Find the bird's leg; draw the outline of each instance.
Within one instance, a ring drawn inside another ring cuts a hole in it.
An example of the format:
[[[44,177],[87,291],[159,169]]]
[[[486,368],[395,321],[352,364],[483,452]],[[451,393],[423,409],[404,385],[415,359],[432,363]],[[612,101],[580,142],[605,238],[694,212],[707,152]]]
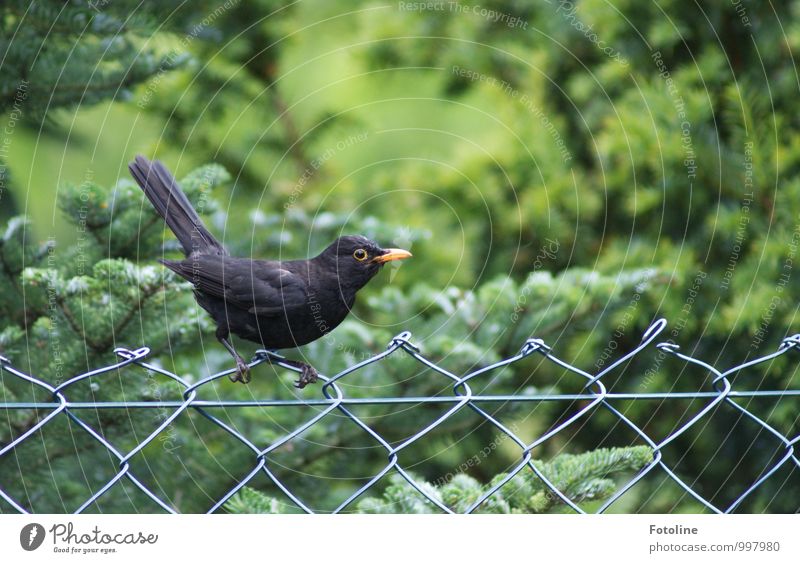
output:
[[[250,371],[246,361],[237,353],[229,341],[227,331],[223,332],[219,330],[217,332],[217,338],[235,359],[237,368],[236,372],[229,374],[230,381],[236,382],[239,381],[246,384],[251,380]]]
[[[318,380],[318,373],[315,368],[308,364],[297,360],[282,359],[281,363],[287,364],[300,369],[301,371],[300,376],[297,381],[293,382],[295,387],[301,389],[309,384],[314,383]]]

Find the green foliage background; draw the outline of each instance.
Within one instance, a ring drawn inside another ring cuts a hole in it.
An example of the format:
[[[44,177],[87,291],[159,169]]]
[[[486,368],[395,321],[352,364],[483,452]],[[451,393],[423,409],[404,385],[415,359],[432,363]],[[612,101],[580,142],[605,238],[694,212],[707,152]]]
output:
[[[0,218],[6,225],[0,244],[0,353],[37,377],[56,382],[112,361],[114,346],[150,346],[161,365],[193,381],[231,364],[188,290],[154,262],[177,248],[128,176],[125,164],[139,151],[164,160],[234,254],[291,258],[313,255],[338,234],[357,232],[414,251],[414,259],[381,275],[362,294],[354,315],[329,337],[292,353],[329,374],[382,349],[393,335],[408,328],[428,356],[459,373],[514,354],[529,336],[543,338],[564,359],[593,372],[634,346],[654,318],[670,320],[665,337],[722,368],[774,350],[784,336],[797,331],[797,245],[800,240],[800,144],[795,55],[800,47],[799,2],[748,5],[743,13],[727,2],[689,6],[681,2],[594,1],[440,3],[441,9],[420,9],[416,3],[303,0],[292,4],[268,0],[139,3],[59,2],[7,2],[0,9],[0,52]],[[253,456],[200,417],[187,412],[135,462],[134,472],[182,511],[202,511],[251,469]],[[66,420],[58,420],[0,461],[0,486],[36,511],[70,511],[115,473],[115,460]],[[724,507],[782,456],[781,444],[724,405],[664,451],[665,461],[701,494]],[[385,464],[385,452],[345,419],[333,416],[274,454],[280,476],[314,508],[330,510]],[[642,466],[641,441],[602,411],[537,447],[536,458],[576,476],[574,498],[593,506],[583,491],[609,491]],[[472,412],[455,415],[400,460],[421,479],[434,483],[499,437]],[[611,392],[710,391],[710,374],[646,353],[605,379]],[[343,382],[350,396],[421,396],[445,392],[448,384],[404,358],[393,357]],[[143,370],[122,370],[75,387],[72,399],[139,400],[180,397],[180,389]],[[578,378],[534,357],[498,372],[484,387],[490,393],[579,392]],[[655,471],[614,506],[619,511],[700,511],[702,506]],[[312,415],[274,408],[226,411],[224,420],[265,446]],[[203,392],[232,399],[314,397],[319,388],[293,391],[291,374],[263,366],[247,388],[222,381]],[[439,493],[457,506],[519,461],[519,448],[504,441],[491,456]],[[530,442],[581,405],[497,405],[492,413]],[[625,403],[620,409],[655,438],[662,438],[702,407],[702,402]],[[441,412],[423,403],[407,409],[374,406],[360,410],[389,441],[403,440]],[[741,506],[740,511],[796,512],[799,472],[787,464]],[[155,426],[164,413],[91,411],[89,418],[123,451]],[[793,356],[734,375],[736,388],[796,388]],[[369,512],[425,510],[413,493],[387,478],[356,509]],[[227,508],[237,512],[290,510],[280,493],[261,476]],[[745,405],[789,437],[799,433],[796,401],[753,401]],[[535,484],[511,482],[495,511],[561,510],[536,498]],[[153,503],[123,483],[90,509],[106,511],[155,511]],[[47,413],[4,410],[0,443],[5,443]],[[3,374],[0,401],[44,399],[41,393]]]

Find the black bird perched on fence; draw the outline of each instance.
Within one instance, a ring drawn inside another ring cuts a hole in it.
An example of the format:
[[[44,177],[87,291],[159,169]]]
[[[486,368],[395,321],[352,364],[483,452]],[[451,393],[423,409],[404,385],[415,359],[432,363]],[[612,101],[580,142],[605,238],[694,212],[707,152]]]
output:
[[[297,347],[318,339],[341,323],[354,305],[357,291],[372,279],[386,262],[411,257],[410,252],[400,249],[384,249],[364,236],[342,236],[329,245],[322,253],[312,259],[277,261],[233,257],[207,229],[171,174],[160,161],[150,161],[139,154],[129,165],[129,170],[149,200],[179,241],[187,258],[183,260],[159,260],[167,267],[193,284],[196,300],[212,317],[217,324],[216,337],[234,357],[238,370],[230,376],[233,381],[250,382],[248,365],[235,350],[229,339],[231,333],[274,350]],[[317,380],[317,370],[304,362],[286,361],[302,370],[296,385],[299,389]]]

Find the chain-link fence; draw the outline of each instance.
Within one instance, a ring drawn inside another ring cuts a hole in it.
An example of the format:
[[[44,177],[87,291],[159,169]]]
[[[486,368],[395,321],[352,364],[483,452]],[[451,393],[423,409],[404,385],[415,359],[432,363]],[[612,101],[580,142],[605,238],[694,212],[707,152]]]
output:
[[[270,455],[335,411],[353,422],[386,451],[386,465],[333,511],[342,512],[387,474],[395,472],[442,512],[452,513],[452,509],[423,486],[399,463],[399,453],[428,434],[462,409],[470,409],[519,447],[519,462],[469,506],[465,512],[474,512],[521,471],[531,471],[542,481],[552,495],[576,512],[585,511],[548,479],[534,461],[534,449],[598,409],[605,409],[653,450],[653,459],[604,502],[597,511],[603,513],[651,472],[661,471],[707,509],[718,513],[735,511],[743,501],[788,463],[800,467],[800,459],[794,450],[800,436],[786,436],[740,403],[736,399],[769,398],[800,398],[800,389],[735,391],[728,377],[755,365],[768,362],[795,349],[800,350],[800,334],[787,337],[776,351],[722,371],[702,360],[683,354],[673,342],[655,342],[668,323],[661,318],[647,330],[638,346],[597,373],[591,374],[557,357],[546,343],[539,339],[528,339],[517,354],[463,375],[454,374],[424,356],[406,331],[393,338],[385,351],[353,365],[332,376],[322,376],[322,399],[300,400],[211,401],[197,398],[200,388],[235,371],[227,369],[192,384],[169,371],[145,361],[150,351],[145,347],[134,350],[118,348],[119,362],[74,377],[55,387],[15,368],[8,359],[0,356],[0,371],[45,390],[52,395],[52,402],[1,402],[0,410],[22,409],[50,412],[0,449],[0,458],[6,456],[57,417],[68,417],[118,460],[118,471],[75,511],[81,513],[125,479],[167,512],[174,513],[175,509],[133,474],[130,461],[158,437],[185,411],[192,409],[252,451],[253,468],[209,508],[208,512],[218,511],[229,499],[258,475],[263,474],[303,511],[314,512],[275,473],[270,465]],[[779,441],[783,450],[776,462],[761,472],[757,479],[727,506],[717,506],[679,477],[663,458],[662,450],[721,406],[733,409],[759,426],[763,434]],[[405,353],[452,383],[452,396],[348,398],[338,383],[356,371],[396,353]],[[705,370],[711,375],[713,390],[692,392],[634,393],[612,393],[607,391],[602,378],[651,346]],[[577,394],[555,394],[497,395],[473,394],[470,384],[493,371],[533,355],[537,354],[585,380],[584,392]],[[182,399],[177,401],[71,402],[67,393],[76,383],[132,366],[139,366],[182,385]],[[318,408],[317,414],[267,446],[261,447],[213,413],[216,408],[256,407]],[[421,402],[436,403],[449,406],[444,414],[409,438],[393,445],[353,412],[352,406],[358,404],[416,404]],[[123,452],[79,416],[82,409],[140,408],[171,409],[160,425],[129,451]],[[488,403],[567,401],[583,405],[578,410],[531,442],[526,442],[489,412]],[[664,439],[657,441],[615,407],[617,401],[703,401],[705,405]],[[281,355],[261,350],[250,363],[251,367],[266,361],[297,371],[295,367],[283,364]],[[5,491],[3,480],[9,477],[0,475],[0,498],[21,513],[29,512],[25,506]]]

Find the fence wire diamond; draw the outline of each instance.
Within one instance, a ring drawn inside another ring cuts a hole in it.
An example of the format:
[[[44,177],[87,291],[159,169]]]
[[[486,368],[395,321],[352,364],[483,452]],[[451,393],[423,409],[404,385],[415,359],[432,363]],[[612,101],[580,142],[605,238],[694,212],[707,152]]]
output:
[[[386,450],[386,465],[333,511],[342,512],[390,472],[396,472],[431,503],[443,512],[452,513],[451,509],[422,486],[399,462],[399,452],[420,440],[460,410],[470,409],[508,438],[519,448],[519,461],[504,478],[485,491],[465,512],[474,512],[516,475],[523,471],[532,471],[557,498],[577,513],[585,512],[553,484],[534,463],[533,450],[597,409],[606,409],[653,450],[653,460],[600,506],[597,512],[604,512],[651,472],[660,470],[706,508],[717,513],[731,513],[750,495],[786,464],[800,465],[795,449],[800,436],[788,437],[735,401],[739,398],[800,396],[800,390],[734,391],[728,377],[755,365],[769,361],[800,347],[800,334],[787,337],[776,351],[722,371],[701,360],[682,353],[677,345],[670,342],[654,343],[668,323],[661,318],[646,331],[637,347],[597,373],[591,374],[557,357],[549,346],[539,339],[528,339],[517,354],[462,376],[452,373],[425,357],[406,331],[394,337],[384,351],[329,377],[321,375],[323,399],[308,401],[211,401],[198,399],[198,389],[231,373],[234,369],[224,370],[192,384],[173,373],[145,361],[150,351],[146,346],[135,350],[116,348],[118,362],[74,377],[55,387],[15,368],[7,358],[0,356],[0,374],[5,373],[45,390],[52,396],[52,402],[29,403],[0,402],[0,411],[41,409],[49,413],[0,449],[1,459],[57,417],[68,417],[118,460],[118,471],[78,507],[74,513],[83,512],[124,479],[140,490],[164,511],[174,514],[177,510],[140,481],[131,470],[131,460],[160,435],[186,410],[194,410],[252,451],[253,465],[249,472],[210,506],[207,512],[214,513],[238,491],[262,473],[304,512],[314,512],[277,477],[270,465],[270,454],[336,411],[354,423]],[[727,506],[716,506],[679,477],[663,460],[662,450],[701,421],[723,402],[738,411],[782,444],[783,455]],[[424,401],[451,405],[446,412],[406,440],[394,446],[348,408],[351,404],[419,403],[420,397],[383,397],[375,400],[346,398],[338,382],[360,369],[396,353],[404,353],[452,383],[452,396],[426,397]],[[134,403],[70,402],[68,393],[73,384],[136,365],[178,383],[183,389],[181,401],[137,402],[136,408],[174,408],[154,430],[129,451],[122,451],[77,414],[83,409],[123,409]],[[713,376],[712,390],[692,393],[608,393],[602,378],[646,349],[652,346],[687,363],[701,367]],[[517,362],[535,353],[585,380],[584,393],[576,395],[555,395],[539,394],[511,396],[473,394],[470,382],[501,367]],[[312,404],[322,409],[312,418],[266,446],[256,444],[213,414],[214,409],[258,406],[305,407]],[[586,401],[579,410],[528,444],[480,406],[492,402],[534,402],[546,401]],[[647,400],[689,400],[706,399],[705,406],[665,438],[656,441],[612,404],[616,401]],[[251,367],[268,361],[297,372],[293,366],[282,363],[282,356],[270,351],[259,351],[250,363]],[[20,513],[29,513],[25,506],[5,491],[0,475],[0,498]]]

